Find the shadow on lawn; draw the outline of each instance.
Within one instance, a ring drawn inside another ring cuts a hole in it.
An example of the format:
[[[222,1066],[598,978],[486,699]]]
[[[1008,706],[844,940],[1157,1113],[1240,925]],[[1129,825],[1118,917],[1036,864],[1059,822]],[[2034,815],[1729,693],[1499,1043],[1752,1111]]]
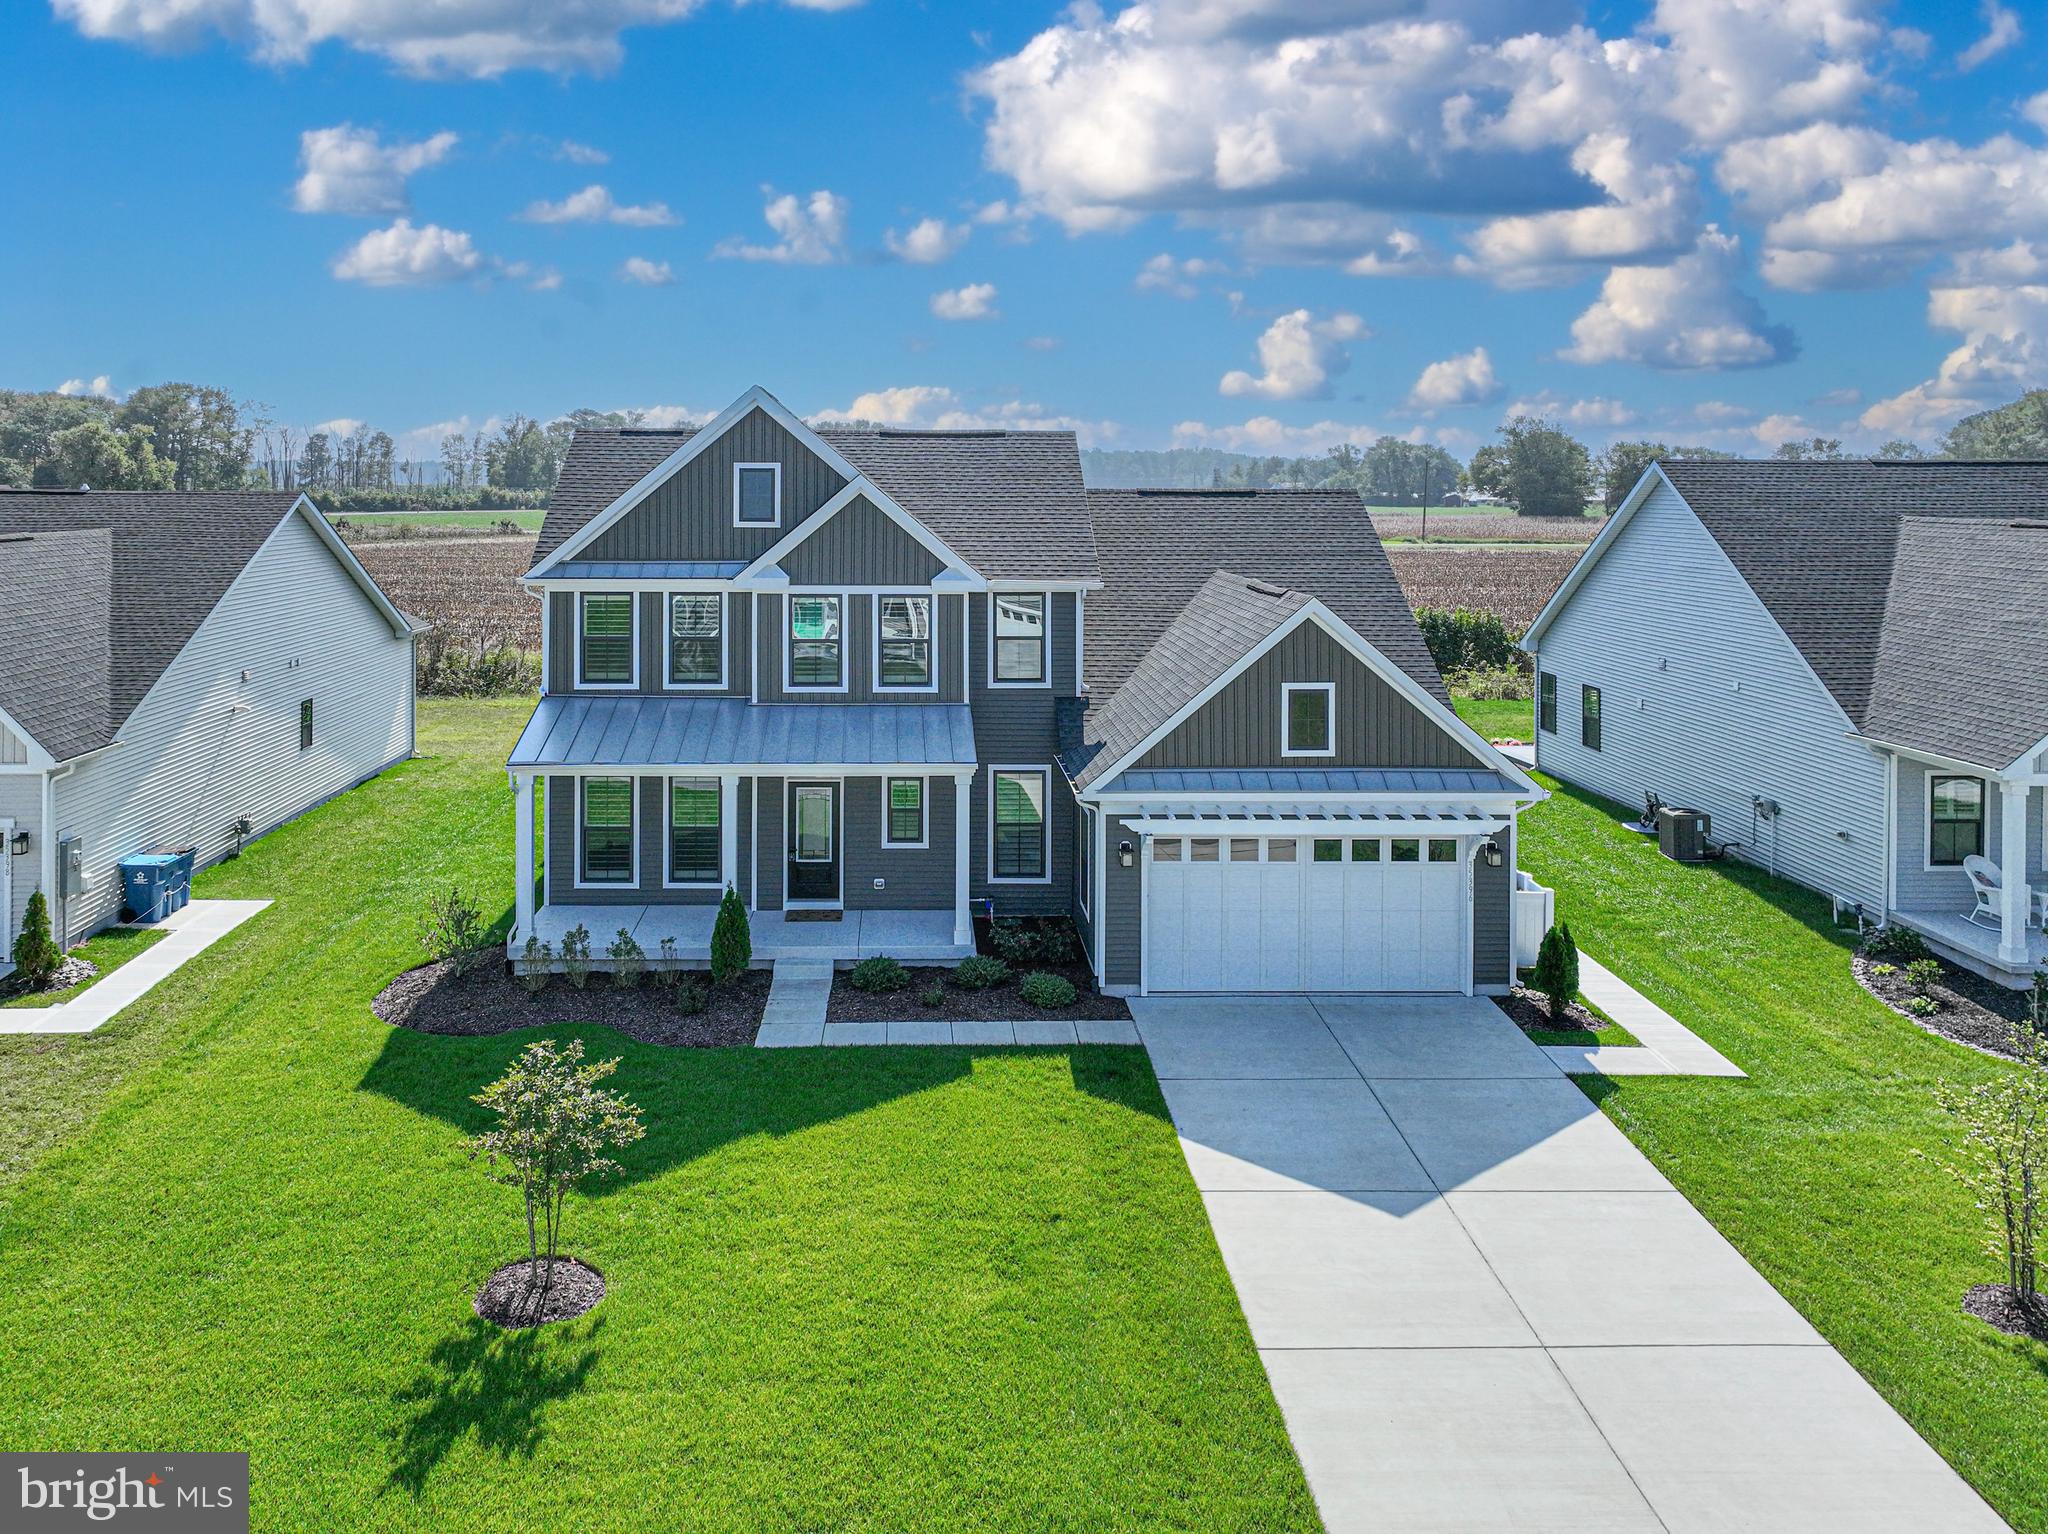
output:
[[[385,1487],[419,1498],[436,1467],[465,1436],[502,1458],[531,1458],[545,1434],[540,1419],[546,1405],[580,1392],[599,1357],[596,1341],[604,1323],[595,1317],[569,1346],[581,1349],[565,1356],[561,1335],[552,1329],[544,1341],[541,1330],[507,1331],[476,1317],[434,1346],[419,1374],[395,1394],[394,1401],[411,1414],[395,1433],[395,1457]]]

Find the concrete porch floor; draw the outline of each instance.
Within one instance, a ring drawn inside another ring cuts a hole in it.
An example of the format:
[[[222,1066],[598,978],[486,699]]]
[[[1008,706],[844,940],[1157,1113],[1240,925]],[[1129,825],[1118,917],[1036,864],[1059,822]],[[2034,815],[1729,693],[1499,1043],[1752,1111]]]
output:
[[[950,910],[847,910],[838,921],[792,921],[781,911],[750,911],[753,960],[759,966],[781,958],[808,958],[847,962],[883,954],[907,963],[946,964],[971,956],[974,946],[954,944],[954,916]],[[707,960],[717,908],[709,905],[684,906],[660,904],[583,905],[555,904],[541,907],[534,915],[534,932],[558,952],[563,935],[580,923],[589,931],[593,960],[602,967],[604,950],[623,926],[651,959],[659,957],[662,938],[672,937],[682,960]],[[515,958],[526,941],[522,934],[507,949]]]
[[[1921,910],[1900,910],[1892,913],[1896,921],[1921,933],[1942,955],[1968,964],[1972,969],[2021,988],[2031,984],[2033,971],[2048,967],[2048,935],[2031,925],[2027,933],[2029,951],[2026,963],[2016,970],[2005,965],[1998,958],[2000,935],[1998,930],[1957,913]]]

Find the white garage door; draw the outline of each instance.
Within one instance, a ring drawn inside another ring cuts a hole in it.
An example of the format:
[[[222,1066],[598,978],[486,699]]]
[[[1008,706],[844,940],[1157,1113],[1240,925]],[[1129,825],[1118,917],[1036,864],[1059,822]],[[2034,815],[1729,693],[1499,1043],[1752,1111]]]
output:
[[[1465,985],[1467,886],[1460,841],[1453,838],[1362,836],[1310,837],[1228,836],[1152,838],[1146,893],[1146,983],[1151,991],[1462,991]]]

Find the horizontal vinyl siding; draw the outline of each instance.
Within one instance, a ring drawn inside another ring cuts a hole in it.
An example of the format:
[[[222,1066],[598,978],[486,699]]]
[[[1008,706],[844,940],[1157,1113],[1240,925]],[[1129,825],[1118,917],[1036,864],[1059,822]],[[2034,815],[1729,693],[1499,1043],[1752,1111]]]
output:
[[[1964,916],[1974,909],[1975,897],[1967,876],[1960,867],[1929,868],[1928,786],[1930,777],[1971,776],[1901,757],[1898,767],[1896,909],[1912,911],[1935,911]],[[2028,816],[2028,849],[2026,881],[2037,889],[2044,883],[2043,790],[2032,790]],[[1984,855],[2002,866],[2003,789],[1998,783],[1985,779],[1985,822]]]
[[[1738,854],[1768,865],[1789,878],[1880,910],[1884,891],[1884,771],[1878,756],[1849,737],[1850,722],[1704,528],[1668,485],[1653,490],[1541,639],[1540,669],[1557,677],[1557,732],[1536,732],[1540,768],[1627,806],[1641,806],[1645,792],[1710,813],[1715,838],[1742,841]],[[1581,746],[1581,686],[1602,688],[1603,750]],[[1775,799],[1784,811],[1774,830],[1752,833],[1751,796]]]
[[[950,777],[926,778],[928,849],[885,848],[881,845],[883,779],[872,777],[846,778],[841,799],[844,807],[843,861],[844,903],[848,909],[894,909],[951,910],[954,902],[954,788]],[[879,876],[887,882],[884,891],[874,890],[872,881]]]
[[[793,585],[829,585],[926,587],[944,567],[927,549],[865,497],[859,495],[817,527],[778,561]]]
[[[1514,978],[1511,957],[1511,897],[1513,873],[1509,832],[1504,830],[1491,837],[1491,843],[1502,851],[1501,867],[1490,867],[1481,854],[1472,862],[1473,985],[1480,988],[1510,985]]]
[[[74,938],[117,918],[121,903],[117,859],[155,845],[194,845],[202,867],[234,850],[234,821],[246,817],[258,836],[410,754],[413,737],[413,646],[410,637],[399,637],[302,516],[288,518],[231,586],[119,731],[117,748],[90,759],[57,783],[57,835],[77,834],[85,842],[87,893],[72,902],[70,921]],[[314,745],[303,753],[298,747],[300,702],[314,699]]]
[[[18,936],[30,893],[39,885],[44,843],[41,813],[42,774],[21,773],[0,774],[0,821],[11,820],[14,832],[27,831],[31,838],[30,852],[18,857],[0,848],[0,867],[5,869],[9,887],[7,900],[0,903],[0,920],[4,920],[5,930],[0,933],[0,959],[10,955],[14,939]]]
[[[975,774],[970,812],[971,836],[970,885],[973,898],[993,898],[998,914],[1069,914],[1073,908],[1073,824],[1076,807],[1056,764],[1055,699],[1075,694],[1074,593],[1054,592],[1051,604],[1051,688],[989,688],[987,595],[971,597],[969,676],[977,759],[982,763],[1046,767],[1048,773],[1049,883],[993,883],[987,878],[990,776],[986,764]]]

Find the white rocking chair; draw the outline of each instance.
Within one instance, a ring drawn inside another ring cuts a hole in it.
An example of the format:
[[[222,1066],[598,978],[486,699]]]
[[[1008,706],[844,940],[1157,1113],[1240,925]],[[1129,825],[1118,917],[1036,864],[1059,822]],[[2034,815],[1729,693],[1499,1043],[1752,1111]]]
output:
[[[1995,928],[2001,927],[2000,895],[2002,880],[1999,866],[1981,855],[1970,855],[1964,859],[1962,867],[1971,884],[1976,903],[1966,919],[1975,922],[1983,922]]]

